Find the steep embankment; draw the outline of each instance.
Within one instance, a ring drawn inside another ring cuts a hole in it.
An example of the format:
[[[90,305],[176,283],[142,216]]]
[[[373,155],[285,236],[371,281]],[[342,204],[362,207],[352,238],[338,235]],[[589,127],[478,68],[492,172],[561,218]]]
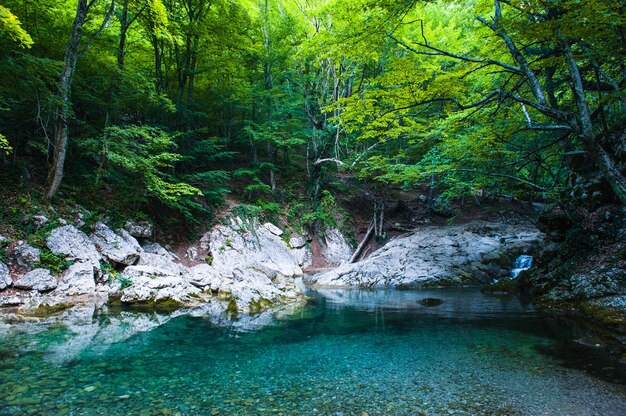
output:
[[[198,240],[185,246],[184,253],[179,256],[152,240],[153,231],[150,223],[129,221],[123,228],[113,229],[101,221],[89,227],[83,222],[70,223],[62,218],[52,221],[42,216],[30,219],[38,230],[29,243],[0,236],[0,246],[6,255],[5,262],[0,261],[0,306],[12,312],[43,315],[78,304],[95,304],[100,306],[117,303],[147,307],[184,308],[212,304],[211,312],[226,314],[253,314],[303,301],[304,297],[294,279],[304,273],[302,268],[311,265],[313,237],[306,235],[286,235],[283,230],[272,224],[230,216],[209,230]],[[329,229],[325,238],[316,239],[326,264],[335,265],[350,256],[351,250],[343,236],[337,230]]]
[[[547,243],[537,259],[535,267],[522,275],[520,281],[521,289],[530,293],[540,307],[555,312],[578,316],[595,322],[626,335],[626,208],[615,206],[604,206],[595,210],[579,208],[567,209],[555,209],[539,217],[540,228],[546,233]]]

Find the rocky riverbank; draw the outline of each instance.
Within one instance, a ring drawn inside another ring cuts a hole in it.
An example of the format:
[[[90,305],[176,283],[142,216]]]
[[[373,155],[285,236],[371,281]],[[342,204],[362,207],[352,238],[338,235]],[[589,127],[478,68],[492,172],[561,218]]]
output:
[[[88,234],[72,223],[54,227],[44,233],[43,243],[39,248],[24,241],[12,242],[4,237],[2,243],[9,254],[7,263],[0,262],[0,305],[19,313],[35,315],[44,314],[78,304],[120,304],[172,308],[193,307],[211,302],[220,304],[231,314],[259,312],[269,308],[302,301],[304,297],[293,281],[295,277],[302,275],[302,268],[309,256],[306,238],[296,236],[285,242],[281,237],[283,231],[273,225],[231,218],[222,225],[214,227],[189,249],[183,260],[161,245],[150,240],[152,232],[149,225],[130,222],[123,228],[114,230],[102,222],[95,223]],[[53,266],[42,260],[57,259]]]
[[[418,288],[456,286],[488,283],[495,279],[508,275],[517,255],[537,252],[542,244],[545,235],[529,221],[519,221],[515,223],[504,223],[481,221],[473,221],[465,224],[449,226],[424,226],[409,234],[393,239],[366,259],[354,264],[345,264],[331,271],[306,278],[306,282],[317,287],[358,287],[373,288],[377,287]]]
[[[580,208],[567,210],[556,209],[539,217],[539,227],[546,233],[546,244],[537,259],[536,266],[521,275],[518,289],[531,295],[539,307],[552,313],[561,313],[586,319],[609,329],[616,339],[626,347],[626,208],[615,206],[604,206],[594,210]]]

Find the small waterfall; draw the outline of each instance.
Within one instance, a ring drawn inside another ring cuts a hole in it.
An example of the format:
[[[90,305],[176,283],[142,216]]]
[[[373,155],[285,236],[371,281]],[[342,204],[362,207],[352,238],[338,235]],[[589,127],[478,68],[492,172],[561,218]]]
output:
[[[533,257],[528,255],[521,255],[515,261],[513,269],[511,270],[511,274],[510,279],[516,279],[522,271],[528,270],[532,267]]]

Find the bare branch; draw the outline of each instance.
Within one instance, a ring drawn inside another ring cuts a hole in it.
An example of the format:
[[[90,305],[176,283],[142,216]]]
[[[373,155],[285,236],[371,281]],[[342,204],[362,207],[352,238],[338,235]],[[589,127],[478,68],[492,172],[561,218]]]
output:
[[[517,73],[523,74],[521,68],[498,61],[489,59],[474,58],[461,55],[442,50],[424,43],[414,42],[415,45],[431,50],[431,52],[418,50],[398,39],[391,34],[387,34],[388,37],[401,46],[409,51],[418,55],[437,56],[444,56],[463,61],[475,63],[480,63],[499,66]]]
[[[337,164],[337,165],[341,165],[345,164],[340,160],[335,158],[322,158],[324,159],[319,159],[314,162],[313,165],[318,165],[325,162],[333,162]]]
[[[424,172],[420,173],[420,176],[427,176],[436,175],[449,172],[456,172],[473,173],[487,176],[500,177],[516,181],[530,186],[536,189],[543,191],[547,191],[548,189],[524,179],[520,178],[510,175],[505,174],[495,173],[472,169],[464,169],[462,168],[454,169],[445,169],[436,171]]]

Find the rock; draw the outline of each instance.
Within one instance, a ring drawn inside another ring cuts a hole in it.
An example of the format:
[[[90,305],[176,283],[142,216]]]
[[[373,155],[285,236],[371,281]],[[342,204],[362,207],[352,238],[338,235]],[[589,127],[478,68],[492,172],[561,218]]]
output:
[[[308,243],[307,239],[303,236],[297,236],[297,235],[290,238],[289,243],[290,248],[291,246],[291,252],[299,266],[304,267],[309,267],[312,263],[312,253],[310,247],[306,244]]]
[[[57,288],[57,283],[56,278],[52,276],[49,270],[41,268],[30,271],[22,276],[14,283],[14,287],[21,289],[32,290],[36,290],[40,292],[48,291]]]
[[[229,291],[234,279],[218,274],[213,267],[207,264],[199,264],[189,269],[188,273],[184,275],[184,279],[193,285],[200,288],[206,288],[213,291]]]
[[[517,281],[506,277],[503,277],[495,282],[484,286],[481,290],[483,293],[500,295],[501,294],[512,294],[518,291],[518,285]]]
[[[125,303],[152,303],[156,304],[161,303],[187,304],[196,303],[198,300],[197,296],[200,292],[200,290],[186,281],[180,276],[171,275],[167,271],[148,266],[128,266],[122,274],[133,282],[130,286],[122,290],[121,301]]]
[[[285,276],[292,276],[301,275],[302,271],[287,244],[279,237],[257,222],[244,222],[240,218],[232,219],[229,225],[219,225],[215,227],[202,238],[201,245],[207,247],[213,259],[212,265],[218,273],[227,276],[233,276],[234,270],[261,266]]]
[[[157,254],[172,259],[170,260],[178,259],[178,256],[172,253],[159,244],[155,242],[148,242],[142,246],[144,252],[153,254]]]
[[[334,265],[339,265],[348,262],[352,255],[352,249],[351,247],[343,235],[338,229],[332,228],[327,228],[323,239],[322,250],[322,254],[329,264]]]
[[[497,223],[474,222],[468,224],[444,227],[436,226],[423,227],[408,235],[393,239],[366,259],[353,264],[345,264],[332,271],[305,278],[307,282],[319,286],[343,286],[416,288],[425,287],[456,286],[468,283],[485,283],[510,272],[499,263],[502,253],[508,253],[514,257],[524,252],[528,252],[543,242],[544,235],[532,225],[509,225]]]
[[[3,290],[12,285],[12,280],[10,275],[10,271],[7,265],[2,262],[0,262],[0,290]]]
[[[142,238],[148,238],[152,237],[154,230],[153,226],[149,221],[128,220],[124,226],[125,230],[129,232],[133,237]]]
[[[144,250],[143,249],[140,244],[135,237],[130,234],[127,230],[121,228],[116,230],[116,234],[120,237],[127,243],[133,247],[137,252],[141,252]]]
[[[30,222],[36,229],[40,229],[44,227],[49,221],[49,220],[46,216],[42,215],[35,215],[31,217]]]
[[[176,275],[182,275],[188,273],[189,269],[182,265],[174,262],[172,258],[164,256],[157,254],[143,252],[139,254],[139,259],[136,265],[144,266],[148,266],[167,271],[171,274]]]
[[[131,242],[114,233],[106,224],[99,222],[94,226],[94,231],[91,236],[91,240],[99,250],[103,257],[120,264],[131,265],[135,263],[139,256],[138,252],[141,248],[136,241]],[[133,238],[129,234],[127,237]]]
[[[81,208],[76,208],[78,209],[74,209],[71,213],[72,218],[71,219],[72,222],[75,227],[79,228],[83,227],[86,223],[85,222],[85,218],[88,213],[88,212]]]
[[[441,305],[443,302],[443,300],[438,298],[424,298],[418,300],[418,303],[426,307],[431,307]]]
[[[3,235],[0,235],[0,247],[3,247],[8,244],[11,240],[7,237]]]
[[[65,256],[69,261],[87,262],[93,266],[95,272],[99,274],[100,266],[99,261],[101,257],[97,251],[95,246],[85,234],[74,226],[67,225],[54,229],[46,239],[46,246],[55,254]]]
[[[278,274],[273,280],[266,275],[266,271],[262,271],[251,268],[245,269],[238,269],[234,271],[234,279],[229,288],[232,297],[229,306],[231,312],[240,313],[249,313],[263,310],[274,304],[280,304],[299,299],[302,297],[300,290],[295,285],[293,279],[289,279]]]
[[[296,249],[301,248],[306,246],[307,242],[306,238],[302,236],[292,236],[289,241],[289,245],[292,249]]]
[[[273,224],[268,222],[268,223],[263,224],[263,228],[264,226],[268,231],[277,236],[282,236],[283,232],[282,230]]]
[[[72,265],[62,275],[61,280],[55,292],[59,292],[69,296],[82,295],[89,295],[94,293],[96,289],[95,276],[93,268],[91,264],[86,262],[80,262]]]
[[[19,306],[23,304],[27,300],[23,296],[13,295],[9,296],[0,296],[0,307],[4,307]]]
[[[18,266],[28,269],[32,269],[35,265],[40,259],[41,251],[37,248],[36,248],[26,243],[15,247],[13,253],[13,257]]]
[[[186,252],[185,257],[189,259],[190,260],[194,261],[197,259],[198,255],[198,248],[196,247],[191,247],[186,250]]]
[[[297,264],[301,267],[305,268],[312,265],[312,261],[313,259],[311,249],[307,246],[296,248],[291,250],[293,256],[296,260]]]

